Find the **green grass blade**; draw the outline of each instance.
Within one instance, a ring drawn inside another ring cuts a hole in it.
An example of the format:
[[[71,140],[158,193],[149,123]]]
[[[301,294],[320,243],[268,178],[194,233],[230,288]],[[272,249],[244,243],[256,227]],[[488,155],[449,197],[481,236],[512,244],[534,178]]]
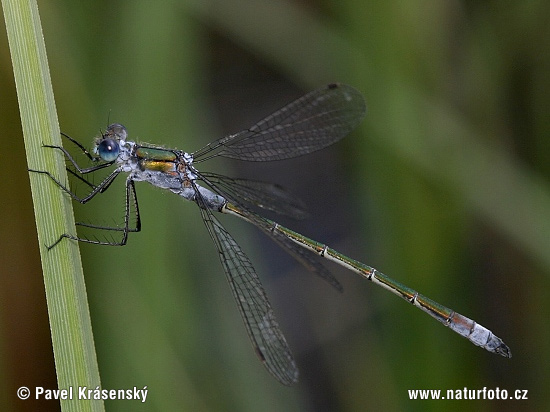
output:
[[[30,178],[44,278],[59,390],[86,386],[94,390],[100,383],[83,274],[78,246],[73,242],[62,242],[49,252],[45,246],[53,243],[61,233],[74,233],[75,229],[71,201],[59,188],[44,176],[31,173]],[[63,158],[59,151],[42,148],[43,144],[61,145],[58,122],[42,32],[36,1],[20,1],[2,0],[17,90],[23,132],[29,169],[49,170],[63,181],[67,179]],[[61,400],[63,411],[104,411],[103,400],[79,400],[75,394],[72,400]],[[31,396],[35,395],[31,387]]]

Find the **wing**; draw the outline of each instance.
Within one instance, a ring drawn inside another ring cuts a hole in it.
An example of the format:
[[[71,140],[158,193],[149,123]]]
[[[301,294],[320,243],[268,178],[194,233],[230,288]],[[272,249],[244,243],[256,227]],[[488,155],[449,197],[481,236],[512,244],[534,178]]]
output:
[[[309,250],[298,245],[293,241],[291,239],[271,230],[271,226],[267,229],[262,222],[257,222],[257,220],[251,220],[251,222],[261,229],[277,243],[281,247],[305,267],[312,272],[328,283],[339,292],[343,292],[343,287],[337,279],[332,274],[329,270],[318,261],[319,256]]]
[[[199,176],[207,183],[223,190],[223,193],[229,194],[235,199],[239,199],[261,208],[298,219],[304,219],[309,215],[303,202],[280,185],[269,182],[237,178],[233,178],[213,173],[200,172]]]
[[[246,206],[242,200],[243,196],[247,202],[255,204],[257,195],[250,195],[253,199],[247,199],[241,191],[233,186],[230,178],[218,175],[200,172],[195,169],[193,171],[199,178],[206,185],[213,191],[232,203],[238,207],[239,212],[237,216],[253,224],[261,230],[271,238],[281,247],[309,270],[314,273],[340,292],[342,292],[343,288],[339,281],[318,261],[318,257],[312,252],[299,246],[290,239],[272,230],[273,222],[255,213],[248,208]],[[266,209],[272,210],[288,214],[289,205],[279,197],[276,197],[275,201],[272,206],[265,206]],[[269,185],[268,183],[255,181],[255,182],[265,186]],[[260,200],[265,203],[265,198]]]
[[[364,118],[366,111],[365,101],[360,92],[349,86],[342,84],[332,84],[307,94],[267,117],[248,129],[233,135],[229,135],[211,143],[193,154],[195,161],[199,162],[218,156],[250,161],[268,161],[286,159],[303,155],[319,150],[333,144],[344,137],[356,127]]]
[[[282,384],[291,385],[298,381],[298,370],[287,343],[279,327],[265,291],[250,261],[234,239],[214,216],[210,210],[200,207],[203,220],[218,251],[220,259],[249,336],[257,354],[270,373]]]

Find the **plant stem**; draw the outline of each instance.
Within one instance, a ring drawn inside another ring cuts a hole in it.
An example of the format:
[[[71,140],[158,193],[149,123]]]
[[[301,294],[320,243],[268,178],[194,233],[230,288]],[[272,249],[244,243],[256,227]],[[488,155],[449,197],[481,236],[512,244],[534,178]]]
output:
[[[73,388],[73,399],[61,400],[62,411],[104,411],[103,401],[78,399],[78,387],[84,386],[93,389],[100,385],[100,380],[95,350],[82,267],[78,245],[74,242],[64,241],[48,252],[46,245],[51,244],[63,233],[75,233],[74,217],[70,198],[45,176],[31,173],[30,179],[41,257],[58,384],[59,389]],[[47,170],[59,177],[62,182],[67,180],[63,156],[59,151],[43,148],[44,144],[61,146],[58,122],[37,4],[35,0],[2,0],[19,104],[23,134],[29,169]]]

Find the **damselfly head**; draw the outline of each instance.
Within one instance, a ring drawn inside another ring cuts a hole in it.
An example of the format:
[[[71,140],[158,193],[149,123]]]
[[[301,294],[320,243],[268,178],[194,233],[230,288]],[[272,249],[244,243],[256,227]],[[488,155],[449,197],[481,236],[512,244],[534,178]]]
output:
[[[108,126],[107,130],[103,133],[101,137],[97,138],[94,145],[94,153],[100,156],[102,160],[109,162],[113,161],[118,157],[120,150],[120,143],[124,144],[125,140],[127,137],[127,130],[123,125],[116,123]]]

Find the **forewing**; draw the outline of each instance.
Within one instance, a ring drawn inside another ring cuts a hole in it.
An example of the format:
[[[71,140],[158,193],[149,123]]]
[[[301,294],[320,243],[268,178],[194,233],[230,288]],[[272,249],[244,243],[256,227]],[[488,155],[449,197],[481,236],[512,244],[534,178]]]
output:
[[[365,116],[366,106],[364,99],[360,92],[350,86],[342,84],[332,84],[309,93],[291,103],[242,132],[224,137],[210,144],[193,154],[194,158],[198,162],[217,156],[249,161],[268,161],[286,159],[303,155],[319,150],[328,146],[343,138],[357,126]]]

